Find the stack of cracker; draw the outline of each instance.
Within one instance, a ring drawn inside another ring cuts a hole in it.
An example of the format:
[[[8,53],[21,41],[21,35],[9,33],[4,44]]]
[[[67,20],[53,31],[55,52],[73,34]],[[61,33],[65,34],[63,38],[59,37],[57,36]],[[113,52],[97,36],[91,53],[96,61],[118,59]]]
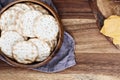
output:
[[[15,60],[20,63],[25,64],[31,64],[31,63],[44,61],[53,51],[57,44],[57,38],[59,31],[58,23],[54,17],[45,9],[41,6],[36,4],[30,3],[19,3],[14,5],[8,9],[3,13],[2,14],[0,18],[0,27],[1,31],[0,44],[1,51],[8,57]]]

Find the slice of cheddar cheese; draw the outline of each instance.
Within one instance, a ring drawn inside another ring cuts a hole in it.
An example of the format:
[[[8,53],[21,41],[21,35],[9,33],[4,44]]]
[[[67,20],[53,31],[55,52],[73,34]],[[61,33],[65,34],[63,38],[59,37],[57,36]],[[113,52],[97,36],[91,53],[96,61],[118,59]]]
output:
[[[120,16],[114,15],[111,16],[104,21],[104,23],[103,27],[100,32],[105,35],[109,37],[113,38],[113,43],[116,44],[120,44]]]

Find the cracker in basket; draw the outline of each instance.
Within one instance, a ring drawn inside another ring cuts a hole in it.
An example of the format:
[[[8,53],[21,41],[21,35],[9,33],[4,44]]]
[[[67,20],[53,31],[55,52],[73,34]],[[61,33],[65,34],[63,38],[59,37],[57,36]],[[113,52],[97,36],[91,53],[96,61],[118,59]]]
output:
[[[25,4],[29,6],[31,10],[35,10],[34,6],[33,8],[33,3],[32,3],[29,2]]]
[[[29,6],[26,5],[26,4],[22,4],[23,3],[16,4],[4,12],[1,16],[1,18],[0,18],[0,26],[1,26],[1,30],[7,30],[8,28],[9,27],[9,29],[13,29],[13,28],[10,28],[9,26],[11,25],[15,25],[16,24],[16,20],[19,17],[19,13],[23,12],[23,11],[30,10]],[[15,28],[14,29],[15,29]]]
[[[32,10],[33,11],[29,11],[25,12],[21,18],[22,24],[22,28],[23,36],[30,37],[35,37],[34,32],[33,34],[33,30],[34,26],[33,26],[35,18],[42,15],[42,13],[41,12]]]
[[[14,31],[8,31],[6,32],[5,32],[1,35],[0,42],[1,51],[6,55],[11,58],[12,58],[12,47],[15,43],[19,41],[23,41],[24,39],[21,35]]]
[[[9,26],[14,25],[16,24],[17,12],[14,10],[9,10],[5,11],[1,16],[0,21],[1,30],[6,30],[4,31],[9,30],[15,30],[17,26],[16,26],[13,28]],[[9,28],[9,29],[8,30],[8,28]]]
[[[1,30],[5,31],[9,31],[13,30],[19,32],[17,33],[23,34],[21,32],[20,23],[21,23],[19,19],[19,15],[21,12],[17,10],[12,9],[8,9],[8,10],[4,12],[1,16],[0,21]]]
[[[47,41],[47,42],[51,48],[51,51],[53,51],[57,44],[57,38],[51,41]]]
[[[36,45],[38,48],[38,56],[36,60],[37,61],[42,61],[46,59],[50,54],[51,52],[50,53],[51,49],[51,48],[47,43],[47,42],[37,39],[30,39],[29,41]]]
[[[14,45],[13,48],[13,56],[16,61],[20,63],[26,64],[33,63],[38,56],[38,48],[33,44],[31,43],[33,42],[22,41],[24,42],[19,42]]]
[[[49,12],[41,6],[36,4],[31,4],[35,10],[39,11],[44,14],[49,14]]]
[[[44,16],[40,16],[40,17],[36,19],[34,26],[34,32],[37,37],[46,41],[51,41],[55,39],[57,37],[59,29],[58,24],[54,17],[50,15],[42,15]]]
[[[21,7],[13,6],[9,8],[9,9],[21,12],[25,12],[24,11]]]
[[[30,10],[32,9],[26,4],[24,3],[17,3],[19,4],[15,4],[14,7],[18,7],[25,11]]]
[[[14,28],[16,26],[16,30],[20,35],[24,34],[22,32],[22,24],[20,23],[22,23],[20,19],[21,18],[17,18],[19,19],[16,19],[16,24],[15,23]],[[18,16],[20,17],[21,14],[18,14]]]

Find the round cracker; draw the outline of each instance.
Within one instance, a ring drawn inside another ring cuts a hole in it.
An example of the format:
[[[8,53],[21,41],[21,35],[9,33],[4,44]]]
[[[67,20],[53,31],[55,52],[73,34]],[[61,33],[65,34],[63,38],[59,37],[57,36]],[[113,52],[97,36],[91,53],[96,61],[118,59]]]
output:
[[[33,63],[38,56],[38,50],[36,46],[30,42],[24,41],[23,42],[19,42],[14,45],[13,48],[13,56],[16,61],[20,63],[27,64]]]
[[[39,38],[46,41],[51,41],[55,39],[56,39],[57,35],[58,35],[59,29],[58,24],[54,17],[50,15],[44,15],[42,16],[41,16],[35,20],[37,21],[33,22],[35,23],[34,26],[35,26],[34,31],[35,35]]]
[[[16,25],[13,29],[13,24],[14,26],[16,24],[17,12],[14,10],[10,10],[12,9],[6,11],[1,15],[0,22],[1,30],[4,30],[5,31],[11,29],[9,30],[15,30],[17,26]],[[12,27],[10,27],[11,25]],[[8,28],[9,28],[9,29],[8,29]]]
[[[31,10],[35,10],[33,6],[33,3],[28,2],[28,3],[25,4],[29,6]]]
[[[29,41],[36,45],[38,48],[38,56],[36,60],[37,61],[42,61],[46,59],[50,54],[51,52],[51,48],[48,44],[47,42],[37,39],[30,39]]]
[[[13,58],[12,55],[12,47],[16,42],[20,41],[24,41],[24,39],[21,35],[14,31],[6,31],[8,32],[4,32],[1,36],[0,41],[1,51],[6,55],[11,58]]]
[[[10,9],[6,11],[2,14],[2,15],[0,19],[1,30],[6,31],[12,31],[10,30],[16,31],[20,34],[22,34],[21,31],[20,23],[21,23],[19,19],[20,10],[19,12],[19,10]]]
[[[21,17],[22,25],[22,30],[23,36],[30,37],[35,37],[33,30],[34,26],[33,26],[35,18],[42,15],[43,14],[38,11],[30,10],[32,11],[28,11],[22,15],[24,16]]]
[[[3,31],[2,30],[1,35],[4,35],[5,32],[9,32],[7,31]],[[28,39],[28,37],[24,37],[23,35],[24,40],[27,41]],[[18,33],[20,32],[14,31]],[[21,33],[20,35],[22,36]]]
[[[53,51],[57,44],[57,38],[51,41],[47,41],[47,42],[51,48],[51,53]]]
[[[44,14],[49,14],[49,12],[41,6],[33,3],[31,4],[35,10],[39,11]]]
[[[31,9],[27,4],[23,3],[17,3],[19,4],[15,4],[14,7],[18,7],[25,11],[31,10]]]
[[[21,12],[24,12],[24,10],[20,7],[13,5],[15,6],[10,7],[9,9]]]
[[[17,26],[15,30],[21,35],[23,34],[22,31],[22,24],[20,23],[22,23],[19,17],[17,20],[16,18],[16,22],[15,26]],[[18,17],[22,16],[20,15],[22,14],[18,14]]]

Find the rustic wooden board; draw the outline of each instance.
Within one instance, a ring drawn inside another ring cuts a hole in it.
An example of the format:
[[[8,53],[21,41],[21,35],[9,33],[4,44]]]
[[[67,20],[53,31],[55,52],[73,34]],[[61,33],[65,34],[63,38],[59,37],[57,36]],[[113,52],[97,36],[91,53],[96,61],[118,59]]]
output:
[[[22,79],[29,80],[70,80],[120,80],[120,57],[120,50],[117,49],[109,42],[107,40],[102,34],[100,34],[99,30],[96,24],[96,20],[95,20],[90,8],[88,5],[88,0],[73,0],[75,1],[69,0],[54,0],[54,2],[59,10],[65,30],[71,34],[75,40],[76,44],[75,47],[75,52],[77,65],[71,68],[70,68],[58,73],[48,74],[35,71],[17,68],[12,67],[5,63],[1,61],[0,62],[0,80],[18,80]],[[90,17],[85,17],[83,16],[87,15]],[[86,5],[88,6],[83,6]],[[67,3],[67,7],[66,5]],[[67,9],[68,7],[68,11]]]

